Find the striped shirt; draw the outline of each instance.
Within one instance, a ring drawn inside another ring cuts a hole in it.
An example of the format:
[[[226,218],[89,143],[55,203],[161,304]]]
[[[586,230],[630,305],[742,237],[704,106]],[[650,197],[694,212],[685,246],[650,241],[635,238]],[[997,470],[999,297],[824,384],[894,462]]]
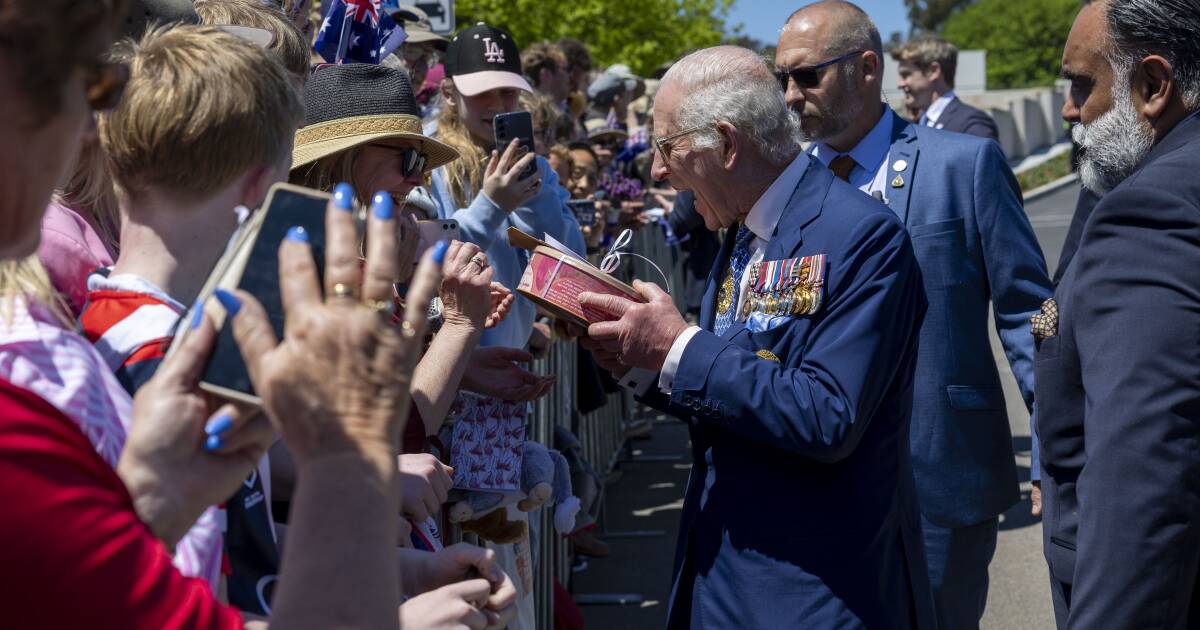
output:
[[[112,275],[109,269],[99,269],[89,276],[87,282],[87,299],[80,316],[80,323],[87,338],[93,343],[106,371],[131,395],[150,379],[161,363],[179,319],[187,311],[182,305],[150,282],[131,274]],[[213,506],[206,509],[175,549],[174,563],[184,575],[205,578],[216,591],[221,576],[224,514],[219,507]]]

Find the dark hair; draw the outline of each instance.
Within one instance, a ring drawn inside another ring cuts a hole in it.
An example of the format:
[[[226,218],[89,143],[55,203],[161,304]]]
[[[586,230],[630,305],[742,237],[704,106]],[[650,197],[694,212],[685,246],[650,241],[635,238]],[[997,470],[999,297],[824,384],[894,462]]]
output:
[[[14,77],[13,85],[18,86],[18,96],[24,98],[38,110],[41,122],[54,115],[60,109],[63,86],[76,69],[99,60],[111,44],[125,11],[125,0],[0,0],[0,63],[6,64]]]
[[[589,142],[581,141],[573,141],[565,145],[569,151],[579,150],[588,152],[592,157],[594,161],[599,162],[597,155]]]
[[[582,69],[589,72],[592,69],[593,63],[591,56],[586,46],[578,40],[571,38],[563,38],[557,44],[565,56],[567,63],[567,70],[572,71],[576,69]]]
[[[1116,70],[1127,69],[1148,55],[1160,55],[1171,64],[1176,82],[1185,105],[1189,109],[1200,107],[1200,0],[1108,0],[1107,5],[1107,33],[1112,45],[1110,60]],[[1084,4],[1091,4],[1096,0],[1089,0]]]
[[[543,69],[553,72],[560,68],[566,69],[566,59],[561,49],[558,45],[548,42],[537,42],[526,47],[521,53],[522,70],[535,86],[540,87],[540,74]]]

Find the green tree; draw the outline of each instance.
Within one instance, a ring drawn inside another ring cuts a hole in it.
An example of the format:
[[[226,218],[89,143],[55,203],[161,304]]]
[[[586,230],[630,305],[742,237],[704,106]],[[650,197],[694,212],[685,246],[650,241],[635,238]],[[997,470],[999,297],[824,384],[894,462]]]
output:
[[[952,15],[943,26],[941,35],[961,49],[987,49],[987,82],[990,89],[1018,88],[1051,85],[1060,74],[1062,50],[1080,4],[1077,0],[981,0]]]
[[[457,0],[456,17],[460,29],[480,21],[508,29],[521,47],[536,41],[574,37],[585,43],[599,64],[627,63],[636,74],[647,76],[662,63],[673,60],[690,50],[719,44],[725,39],[725,20],[734,0],[577,0],[565,1],[543,0]]]
[[[908,9],[908,16],[915,32],[935,32],[939,30],[945,20],[957,10],[970,4],[974,0],[904,0],[904,4]]]

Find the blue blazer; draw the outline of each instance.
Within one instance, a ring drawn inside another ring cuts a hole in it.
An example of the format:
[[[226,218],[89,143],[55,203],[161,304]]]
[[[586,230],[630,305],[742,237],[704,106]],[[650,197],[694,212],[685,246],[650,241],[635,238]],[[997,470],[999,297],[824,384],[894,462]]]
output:
[[[912,457],[922,512],[931,522],[944,527],[963,527],[997,516],[1019,500],[1019,487],[1005,402],[987,331],[988,311],[991,307],[1004,351],[1028,408],[1033,404],[1033,345],[1029,321],[1052,291],[1043,255],[1023,208],[1018,185],[999,148],[994,142],[913,124],[892,113],[894,121],[888,168],[888,204],[906,225],[920,265],[929,306],[921,331],[910,436]]]
[[[1056,609],[1059,628],[1200,628],[1200,182],[1195,173],[1200,160],[1200,114],[1194,114],[1165,135],[1135,173],[1099,200],[1084,223],[1078,247],[1054,293],[1058,312],[1057,333],[1039,342],[1037,357],[1038,433],[1041,440],[1044,550],[1053,579],[1065,586],[1067,610]]]
[[[935,128],[953,132],[967,134],[999,142],[997,125],[989,114],[963,102],[956,97],[947,106],[939,117]]]
[[[806,155],[810,162],[769,240],[765,261],[827,254],[823,303],[816,314],[791,318],[775,329],[753,333],[736,323],[722,337],[712,333],[717,285],[729,263],[733,240],[727,237],[707,283],[699,331],[686,347],[669,397],[656,390],[643,400],[689,422],[694,460],[682,514],[669,620],[670,628],[932,628],[934,623],[916,499],[908,458],[907,439],[918,329],[925,304],[918,266],[900,221],[887,208],[836,178]]]

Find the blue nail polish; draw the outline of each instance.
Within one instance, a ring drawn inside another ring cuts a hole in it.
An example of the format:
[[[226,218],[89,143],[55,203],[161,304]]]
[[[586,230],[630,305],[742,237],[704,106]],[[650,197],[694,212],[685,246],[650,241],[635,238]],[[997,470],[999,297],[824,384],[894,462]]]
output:
[[[335,187],[334,196],[335,207],[347,211],[352,210],[354,195],[353,189],[348,183],[340,183]]]
[[[381,220],[389,220],[393,218],[393,204],[391,195],[381,192],[374,195],[373,202],[372,211],[375,217]]]
[[[227,414],[222,414],[209,420],[206,424],[205,429],[205,433],[211,436],[216,435],[221,435],[227,432],[233,426],[233,420],[231,416]]]
[[[449,240],[441,240],[436,243],[433,249],[432,257],[435,262],[440,264],[443,263],[445,256],[449,246]]]
[[[290,241],[307,243],[309,239],[307,232],[302,226],[294,226],[289,229],[285,238]]]
[[[236,316],[241,307],[241,302],[239,298],[231,292],[223,288],[219,288],[214,291],[214,295],[227,312],[230,317]]]
[[[195,330],[199,326],[203,319],[204,314],[203,307],[203,298],[198,298],[193,305],[191,319],[189,323],[189,330]]]
[[[225,444],[224,440],[219,435],[211,435],[206,439],[204,447],[206,451],[212,452],[221,449]]]

